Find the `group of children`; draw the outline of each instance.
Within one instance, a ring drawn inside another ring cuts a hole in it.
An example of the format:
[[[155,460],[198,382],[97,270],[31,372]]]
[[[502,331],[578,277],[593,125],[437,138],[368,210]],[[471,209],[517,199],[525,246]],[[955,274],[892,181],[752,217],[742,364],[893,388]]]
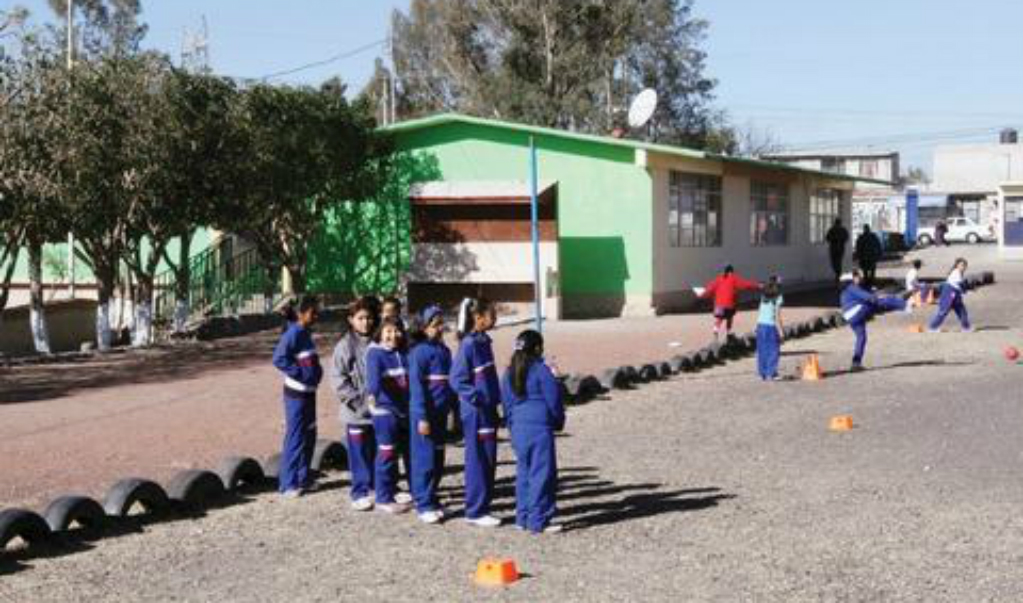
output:
[[[485,299],[464,300],[458,318],[459,347],[453,356],[444,339],[447,323],[440,307],[428,306],[405,327],[399,300],[362,297],[348,306],[347,330],[335,347],[329,374],[337,395],[351,478],[351,507],[358,511],[406,512],[412,504],[420,520],[431,525],[444,521],[446,512],[437,493],[444,470],[449,414],[460,419],[465,451],[465,521],[479,527],[497,527],[502,521],[490,514],[497,462],[498,431],[502,424],[508,428],[516,458],[516,527],[536,533],[558,531],[561,527],[551,523],[555,510],[557,472],[554,433],[564,428],[565,414],[556,375],[543,359],[543,337],[533,329],[519,333],[509,367],[500,379],[488,333],[496,323],[495,308]],[[273,363],[284,375],[285,432],[278,486],[285,497],[296,497],[315,487],[309,468],[316,439],[315,393],[323,374],[309,331],[319,312],[314,297],[301,300],[276,348]],[[403,465],[411,494],[399,491],[399,464]]]
[[[779,277],[771,276],[765,284],[740,278],[730,264],[704,288],[695,290],[700,298],[713,298],[714,338],[730,336],[739,293],[743,291],[760,290],[756,331],[758,376],[763,380],[780,380],[778,369],[781,344],[784,338],[784,326],[782,316],[783,299]],[[912,300],[924,300],[932,290],[931,286],[920,279],[921,259],[913,261],[905,280],[905,289],[900,295],[880,295],[872,290],[860,269],[841,276],[840,306],[844,319],[854,334],[855,340],[850,371],[855,372],[862,371],[867,342],[867,324],[874,315],[900,310],[911,312],[915,304]],[[955,312],[964,331],[972,330],[965,305],[967,260],[958,257],[945,279],[938,287],[938,309],[928,325],[928,332],[938,332],[949,312]]]

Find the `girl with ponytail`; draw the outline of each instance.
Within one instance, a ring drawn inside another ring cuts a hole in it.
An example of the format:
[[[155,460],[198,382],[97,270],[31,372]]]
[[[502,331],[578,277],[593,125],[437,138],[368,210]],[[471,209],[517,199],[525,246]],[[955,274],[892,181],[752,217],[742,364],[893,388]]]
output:
[[[503,377],[501,386],[505,415],[516,457],[516,525],[522,529],[535,533],[551,533],[560,531],[561,526],[550,523],[556,511],[557,467],[554,432],[564,429],[565,415],[560,386],[552,370],[543,360],[543,337],[536,330],[525,330],[517,337],[510,366]]]

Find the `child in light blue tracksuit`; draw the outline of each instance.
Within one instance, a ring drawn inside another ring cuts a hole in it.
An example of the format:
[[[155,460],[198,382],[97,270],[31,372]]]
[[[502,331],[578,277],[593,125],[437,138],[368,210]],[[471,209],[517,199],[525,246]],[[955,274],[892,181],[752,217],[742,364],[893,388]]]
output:
[[[412,492],[419,518],[426,523],[437,523],[443,519],[444,513],[438,498],[438,489],[445,465],[445,443],[447,435],[447,418],[457,400],[449,382],[452,360],[451,352],[443,342],[444,320],[441,308],[431,305],[422,312],[410,335],[414,343],[409,356],[410,389],[411,477]]]
[[[964,298],[967,288],[965,273],[969,263],[963,258],[958,258],[955,263],[946,280],[941,286],[938,311],[930,322],[928,331],[933,332],[939,331],[942,323],[950,311],[954,311],[957,316],[964,331],[972,331],[967,310],[964,303]]]
[[[402,346],[403,333],[397,321],[392,318],[382,319],[375,341],[367,350],[366,361],[367,392],[370,397],[370,407],[377,447],[374,471],[376,510],[392,513],[400,513],[407,510],[407,505],[396,502],[399,455],[407,456],[408,442],[409,388],[406,355]]]
[[[275,348],[272,363],[284,376],[283,397],[285,416],[285,433],[280,460],[279,477],[279,491],[285,496],[291,498],[299,496],[306,490],[313,487],[310,466],[317,436],[316,415],[316,392],[323,374],[310,328],[318,318],[318,301],[313,297],[306,297],[299,303],[297,311]]]
[[[863,287],[863,275],[858,269],[842,277],[842,282],[847,283],[841,293],[840,300],[843,317],[854,333],[856,338],[851,367],[852,372],[863,371],[862,361],[864,357],[867,343],[867,323],[874,315],[897,310],[905,310],[907,305],[904,298],[897,296],[879,296]]]
[[[491,340],[487,333],[496,323],[496,314],[490,303],[483,299],[472,299],[463,303],[458,329],[464,334],[452,365],[450,381],[459,398],[465,448],[465,518],[468,523],[481,527],[497,527],[502,522],[489,514],[493,496],[497,457],[498,407],[500,403],[499,381],[494,359]]]
[[[518,336],[510,366],[501,382],[502,397],[506,420],[516,457],[516,526],[534,533],[559,532],[561,527],[550,523],[556,512],[557,466],[554,432],[563,430],[565,422],[565,414],[560,387],[551,368],[543,360],[543,338],[536,330],[525,330]]]
[[[758,312],[758,318],[756,334],[758,373],[762,380],[779,380],[778,367],[781,342],[783,338],[784,327],[782,322],[781,311],[783,299],[777,277],[772,276],[764,286]]]

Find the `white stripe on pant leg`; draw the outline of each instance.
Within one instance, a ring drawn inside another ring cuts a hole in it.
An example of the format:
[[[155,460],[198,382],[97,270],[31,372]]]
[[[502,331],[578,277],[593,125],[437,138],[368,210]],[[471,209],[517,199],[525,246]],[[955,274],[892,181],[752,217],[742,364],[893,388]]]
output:
[[[394,446],[395,445],[384,445],[382,444],[378,446],[381,450],[388,451],[393,450]]]

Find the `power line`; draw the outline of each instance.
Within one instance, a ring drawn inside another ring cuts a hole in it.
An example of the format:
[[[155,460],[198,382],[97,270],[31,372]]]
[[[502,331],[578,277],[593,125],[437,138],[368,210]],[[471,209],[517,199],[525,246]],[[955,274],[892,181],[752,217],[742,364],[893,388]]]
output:
[[[842,146],[853,146],[857,145],[874,146],[884,144],[893,145],[976,137],[994,134],[1000,131],[1001,126],[989,126],[989,127],[965,129],[959,130],[882,135],[845,139],[836,139],[786,145],[790,149],[824,149]]]
[[[347,59],[382,45],[388,42],[388,38],[384,38],[352,50],[340,53],[325,59],[301,65],[293,68],[271,73],[255,79],[259,79],[265,81],[275,78],[300,72],[306,70],[327,65],[340,60]]]

